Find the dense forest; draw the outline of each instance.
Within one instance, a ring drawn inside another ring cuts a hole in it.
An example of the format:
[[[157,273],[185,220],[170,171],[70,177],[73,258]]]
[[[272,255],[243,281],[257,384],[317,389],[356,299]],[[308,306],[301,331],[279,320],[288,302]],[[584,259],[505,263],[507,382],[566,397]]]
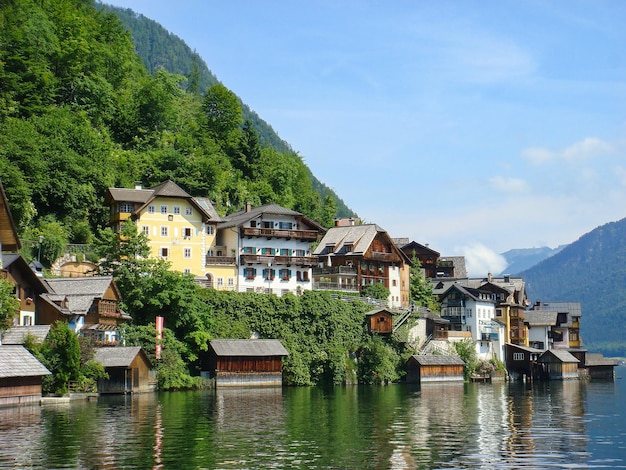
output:
[[[129,33],[116,15],[97,8],[91,0],[38,1],[15,0],[1,3],[0,12],[0,173],[13,215],[23,239],[34,240],[43,233],[46,240],[62,239],[72,243],[89,243],[96,231],[107,224],[107,210],[102,203],[107,187],[130,187],[138,180],[147,188],[170,178],[194,196],[210,197],[221,214],[240,209],[247,200],[256,205],[272,202],[301,212],[330,227],[338,211],[338,199],[334,193],[316,190],[311,172],[300,157],[286,145],[276,146],[266,138],[261,139],[249,112],[244,113],[241,101],[233,92],[213,79],[207,89],[201,89],[201,76],[209,74],[197,56],[191,55],[192,62],[197,64],[199,75],[191,72],[188,77],[158,68],[151,73],[136,53]]]
[[[584,235],[575,242],[565,247],[562,251],[520,274],[526,280],[528,295],[531,300],[582,302],[581,334],[585,346],[591,350],[601,351],[610,356],[626,356],[626,218],[599,227]]]

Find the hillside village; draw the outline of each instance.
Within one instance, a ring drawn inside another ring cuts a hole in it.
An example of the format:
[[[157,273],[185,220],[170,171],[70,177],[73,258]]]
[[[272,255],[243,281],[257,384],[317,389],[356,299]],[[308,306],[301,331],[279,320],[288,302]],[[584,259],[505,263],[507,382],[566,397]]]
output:
[[[377,224],[361,224],[358,219],[338,219],[329,230],[301,213],[272,204],[255,207],[248,203],[241,211],[220,217],[209,199],[190,195],[173,181],[167,180],[152,188],[109,188],[105,200],[110,212],[110,227],[119,235],[126,221],[132,221],[148,243],[151,258],[166,261],[170,269],[190,276],[204,289],[277,296],[301,296],[308,291],[329,291],[334,298],[361,301],[369,306],[361,317],[371,335],[390,336],[403,327],[407,333],[403,341],[412,354],[405,365],[407,382],[464,380],[463,363],[456,353],[455,343],[471,344],[472,356],[486,364],[504,364],[506,377],[494,367],[473,372],[469,380],[553,380],[587,378],[612,378],[615,361],[587,352],[580,334],[583,312],[580,303],[540,301],[530,304],[522,277],[505,276],[468,279],[463,257],[443,256],[432,248],[404,238],[394,238]],[[120,331],[132,318],[120,308],[122,297],[113,277],[100,275],[97,265],[76,254],[62,257],[46,272],[37,260],[27,262],[19,253],[20,243],[4,191],[0,186],[2,205],[0,213],[3,278],[11,283],[19,306],[0,345],[0,403],[16,404],[41,399],[41,379],[50,372],[23,347],[29,337],[43,341],[55,322],[66,322],[74,334],[92,341],[97,359],[109,373],[109,379],[99,381],[98,391],[128,393],[155,389],[151,357],[160,357],[139,347],[125,347]],[[219,376],[219,371],[230,371],[220,384],[263,383],[281,384],[282,358],[290,355],[277,338],[211,339],[208,376]],[[422,279],[427,280],[439,307],[437,312],[415,302],[411,295],[411,268],[419,263]],[[382,284],[388,293],[386,300],[362,296],[368,286]],[[234,379],[245,368],[247,380]],[[157,319],[154,335],[163,333]],[[259,370],[250,370],[250,364],[262,365]]]

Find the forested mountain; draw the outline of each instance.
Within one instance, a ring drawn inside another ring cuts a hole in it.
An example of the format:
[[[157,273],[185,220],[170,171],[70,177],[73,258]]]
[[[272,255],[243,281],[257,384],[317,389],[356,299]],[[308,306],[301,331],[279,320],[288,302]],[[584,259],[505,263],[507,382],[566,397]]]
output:
[[[626,355],[626,219],[600,226],[566,247],[562,251],[520,274],[526,280],[528,295],[531,301],[565,301],[582,302],[583,313],[581,324],[583,342],[588,349],[598,350],[610,355]]]
[[[102,203],[107,187],[132,187],[136,180],[149,187],[170,178],[194,196],[211,198],[221,215],[239,209],[248,201],[255,205],[272,202],[301,212],[330,227],[337,212],[337,198],[315,190],[315,180],[301,158],[291,150],[283,152],[262,143],[253,123],[245,119],[239,98],[222,84],[216,84],[205,90],[194,89],[185,77],[159,69],[153,74],[148,71],[135,51],[129,33],[116,15],[100,10],[89,0],[60,0],[51,2],[13,0],[0,3],[0,174],[15,221],[24,240],[36,240],[40,234],[45,236],[45,244],[87,243],[100,228],[107,224],[108,211]]]
[[[562,245],[556,248],[545,247],[520,249],[513,249],[501,254],[507,260],[507,268],[501,273],[515,274],[528,269],[540,262],[560,252],[566,245]]]
[[[155,74],[161,67],[171,73],[182,75],[187,78],[187,82],[183,84],[184,88],[202,92],[211,86],[219,83],[218,79],[209,69],[205,61],[180,38],[167,30],[159,23],[129,9],[125,9],[104,4],[98,4],[98,7],[117,15],[131,34],[131,39],[138,54],[150,73]],[[261,145],[267,145],[282,153],[293,153],[292,147],[277,135],[271,126],[239,99],[243,114],[244,120],[251,122],[252,126],[257,133]],[[313,188],[324,197],[328,195],[335,200],[337,207],[337,217],[355,217],[355,213],[345,205],[344,201],[339,198],[333,190],[321,182],[309,171],[309,176],[312,180]]]

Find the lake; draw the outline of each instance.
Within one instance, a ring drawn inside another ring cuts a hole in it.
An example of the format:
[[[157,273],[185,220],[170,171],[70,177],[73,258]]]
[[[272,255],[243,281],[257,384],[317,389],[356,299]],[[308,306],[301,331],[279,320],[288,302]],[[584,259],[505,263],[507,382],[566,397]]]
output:
[[[64,404],[0,409],[0,468],[23,469],[231,469],[254,468],[366,468],[378,469],[433,468],[535,468],[626,468],[626,367],[617,367],[615,382],[552,382],[529,387],[524,384],[433,384],[419,388],[406,385],[220,390],[103,397],[93,401],[76,401]]]

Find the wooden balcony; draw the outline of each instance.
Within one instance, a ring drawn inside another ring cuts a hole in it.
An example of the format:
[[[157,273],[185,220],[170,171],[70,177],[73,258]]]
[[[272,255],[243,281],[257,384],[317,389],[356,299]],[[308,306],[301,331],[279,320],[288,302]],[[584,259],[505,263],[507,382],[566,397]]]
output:
[[[286,256],[278,255],[274,256],[268,255],[243,254],[240,255],[241,265],[252,264],[260,264],[267,265],[270,263],[276,266],[282,265],[287,266],[299,266],[308,267],[315,266],[318,262],[318,257],[302,256]]]
[[[398,256],[394,254],[390,253],[376,252],[371,252],[369,256],[368,255],[368,259],[379,261],[389,262],[398,261]]]
[[[243,227],[241,230],[242,236],[251,238],[254,237],[265,237],[269,239],[274,238],[297,239],[302,240],[315,241],[318,237],[318,232],[314,230],[303,230],[281,229],[275,229],[252,227]]]
[[[313,275],[326,276],[335,276],[339,275],[346,276],[357,276],[357,268],[350,266],[335,266],[333,267],[329,267],[313,268]]]
[[[206,256],[205,262],[205,266],[224,265],[236,265],[236,257],[232,256]]]

